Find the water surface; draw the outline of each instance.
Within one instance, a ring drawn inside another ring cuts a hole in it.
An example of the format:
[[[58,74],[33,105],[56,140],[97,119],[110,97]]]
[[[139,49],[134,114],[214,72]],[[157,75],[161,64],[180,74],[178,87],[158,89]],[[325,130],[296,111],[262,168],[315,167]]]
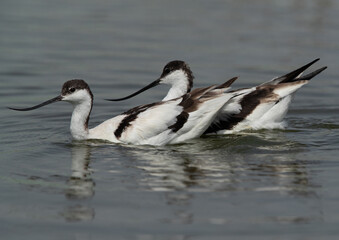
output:
[[[338,19],[339,3],[333,0],[283,1],[137,1],[39,1],[5,0],[0,3],[0,121],[1,125],[0,156],[0,230],[2,239],[226,239],[337,239],[339,222],[338,203],[339,108],[337,63],[339,48]],[[156,79],[167,61],[178,59],[187,61],[195,74],[195,87],[218,83],[234,76],[240,77],[233,87],[238,88],[256,85],[300,66],[318,57],[322,60],[315,67],[329,66],[327,70],[298,91],[286,119],[288,126],[287,130],[251,131],[231,135],[205,137],[182,144],[162,147],[116,145],[98,141],[77,142],[70,139],[69,124],[72,107],[66,103],[59,103],[31,112],[15,112],[8,110],[6,106],[31,106],[58,95],[64,81],[75,78],[83,78],[88,82],[95,96],[90,126],[94,126],[136,105],[160,100],[168,88],[161,86],[133,99],[120,103],[107,102],[102,99],[121,97]]]

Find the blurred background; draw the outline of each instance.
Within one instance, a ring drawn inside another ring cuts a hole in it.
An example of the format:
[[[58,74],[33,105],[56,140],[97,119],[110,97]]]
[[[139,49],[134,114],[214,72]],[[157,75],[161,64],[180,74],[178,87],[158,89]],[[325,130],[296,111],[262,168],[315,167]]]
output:
[[[0,44],[1,82],[19,82],[31,87],[35,85],[50,86],[50,90],[59,88],[64,81],[74,78],[84,78],[92,87],[96,95],[101,94],[101,88],[110,87],[110,92],[105,91],[105,97],[116,97],[157,78],[166,62],[177,59],[188,61],[196,77],[195,86],[218,83],[234,76],[239,76],[238,85],[254,85],[300,66],[316,58],[321,57],[321,64],[330,66],[325,74],[334,82],[333,76],[339,47],[338,38],[337,1],[330,0],[236,1],[151,1],[110,1],[106,0],[90,1],[85,0],[59,1],[19,0],[11,1],[2,0],[0,12]],[[162,96],[164,92],[158,93],[156,88],[149,100],[157,100],[159,96],[153,99],[153,95],[158,94]],[[323,79],[319,86],[326,87]],[[317,86],[318,80],[310,86]]]
[[[339,129],[338,87],[339,27],[339,0],[212,0],[208,1],[106,0],[0,0],[0,165],[0,231],[4,239],[158,239],[223,239],[227,236],[236,239],[337,239],[339,219],[337,186]],[[82,78],[89,84],[95,97],[90,126],[94,126],[137,105],[161,100],[169,88],[160,86],[124,102],[107,102],[103,99],[122,97],[157,79],[166,63],[172,60],[184,60],[189,64],[195,76],[195,88],[218,83],[239,75],[234,88],[255,86],[299,67],[317,58],[322,58],[310,70],[328,66],[326,70],[298,92],[287,116],[288,128],[284,131],[263,131],[194,140],[186,144],[159,148],[124,146],[96,143],[77,143],[71,140],[69,129],[71,106],[61,103],[28,113],[10,112],[5,106],[25,107],[34,105],[58,95],[62,85],[67,79]]]

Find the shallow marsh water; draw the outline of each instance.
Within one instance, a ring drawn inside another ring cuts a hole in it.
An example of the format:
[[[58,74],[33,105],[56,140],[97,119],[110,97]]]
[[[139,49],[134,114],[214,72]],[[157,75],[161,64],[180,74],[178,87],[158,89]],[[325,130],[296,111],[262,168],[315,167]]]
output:
[[[294,1],[290,0],[278,1],[116,1],[40,1],[6,0],[0,2],[0,122],[1,126],[0,149],[0,230],[2,239],[226,239],[337,239],[339,232],[338,194],[339,149],[338,64],[339,50],[339,3],[333,0]],[[116,145],[100,141],[72,142],[69,132],[71,108],[67,103],[58,103],[35,111],[22,113],[8,110],[6,106],[30,106],[56,96],[65,80],[82,77],[88,82],[95,96],[90,127],[139,104],[160,100],[168,88],[161,86],[131,100],[118,103],[106,102],[102,99],[123,96],[156,79],[165,63],[174,59],[183,59],[189,63],[196,77],[194,86],[204,86],[239,76],[234,88],[256,85],[300,66],[318,57],[322,59],[314,68],[328,65],[328,69],[297,93],[286,119],[288,126],[286,130],[240,132],[234,135],[205,137],[182,144],[162,147]]]

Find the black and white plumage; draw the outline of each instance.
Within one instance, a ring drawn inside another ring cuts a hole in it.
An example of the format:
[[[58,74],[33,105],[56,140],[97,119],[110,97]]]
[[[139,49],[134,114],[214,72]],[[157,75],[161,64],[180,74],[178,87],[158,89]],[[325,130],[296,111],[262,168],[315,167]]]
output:
[[[224,134],[247,129],[263,129],[284,128],[285,124],[283,120],[287,112],[295,92],[301,87],[309,82],[309,80],[323,71],[326,67],[321,68],[302,77],[303,72],[320,59],[317,59],[283,76],[275,78],[258,86],[250,88],[247,88],[231,91],[237,95],[229,101],[230,102],[221,109],[212,123],[204,134],[209,134],[213,133],[220,134]],[[192,72],[186,63],[182,61],[171,61],[164,68],[160,78],[143,89],[124,98],[112,100],[117,101],[127,99],[159,84],[170,84],[171,88],[164,100],[178,97],[190,91],[193,83],[193,76]]]
[[[221,110],[215,120],[206,131],[205,134],[211,133],[224,134],[247,129],[282,129],[286,127],[284,120],[292,100],[296,91],[304,85],[308,83],[312,78],[320,73],[328,67],[323,67],[304,76],[301,76],[306,69],[319,60],[317,59],[283,76],[275,78],[256,87],[232,91],[243,94],[233,98],[228,105]]]
[[[101,139],[116,143],[121,143],[141,145],[161,145],[184,142],[189,139],[196,138],[203,134],[215,118],[221,108],[228,103],[231,98],[237,94],[233,93],[226,93],[229,87],[224,87],[236,79],[231,79],[227,84],[210,86],[210,87],[197,89],[180,97],[165,101],[139,106],[129,110],[124,113],[106,121],[91,129],[88,128],[89,119],[93,104],[93,95],[88,85],[85,81],[76,79],[65,82],[63,86],[60,95],[50,100],[29,108],[11,108],[9,109],[20,111],[29,111],[59,101],[65,101],[71,103],[74,107],[71,120],[70,128],[73,138],[77,140],[96,139]]]

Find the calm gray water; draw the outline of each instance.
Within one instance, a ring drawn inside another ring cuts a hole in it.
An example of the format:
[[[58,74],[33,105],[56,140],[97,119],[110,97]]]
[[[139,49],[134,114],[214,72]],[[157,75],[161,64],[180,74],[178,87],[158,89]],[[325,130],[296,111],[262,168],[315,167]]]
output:
[[[136,239],[140,240],[171,239],[337,239],[339,234],[339,122],[338,92],[339,24],[339,2],[335,0],[179,1],[140,1],[76,0],[72,1],[20,0],[2,0],[0,4],[0,122],[1,126],[0,147],[0,239]],[[30,112],[16,112],[8,110],[6,106],[27,107],[57,96],[64,81],[75,78],[83,78],[88,82],[95,96],[95,100],[90,125],[94,126],[138,104],[160,100],[168,89],[162,86],[125,102],[107,102],[102,99],[121,97],[156,79],[167,61],[181,59],[189,63],[196,77],[195,86],[205,86],[220,82],[235,76],[240,76],[234,87],[252,86],[292,70],[318,57],[322,59],[313,69],[327,65],[328,69],[299,91],[287,116],[288,128],[283,131],[257,131],[192,140],[184,144],[161,147],[140,147],[109,144],[95,141],[83,142],[72,141],[69,131],[69,123],[72,107],[66,103],[58,103]]]

